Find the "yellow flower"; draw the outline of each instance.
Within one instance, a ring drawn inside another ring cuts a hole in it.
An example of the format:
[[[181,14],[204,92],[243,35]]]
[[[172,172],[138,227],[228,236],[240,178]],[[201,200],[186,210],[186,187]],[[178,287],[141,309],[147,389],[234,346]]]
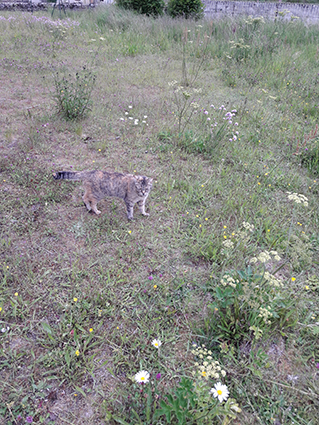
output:
[[[0,307],[0,313],[2,311],[2,307]]]
[[[79,350],[76,350],[75,352],[76,356],[79,356],[80,353]]]
[[[73,299],[74,302],[77,302],[78,299],[75,297]]]
[[[15,294],[16,298],[18,296],[18,292],[15,292],[14,296]]]
[[[309,290],[309,286],[307,284],[305,287],[306,290]]]
[[[207,219],[209,218],[205,218],[205,221],[209,220]]]
[[[291,280],[294,281],[297,279],[293,277],[292,276]]]
[[[227,227],[227,226],[223,226],[225,230]]]
[[[129,230],[128,233],[131,234],[131,230]]]
[[[153,288],[156,289],[157,287],[157,285],[154,285]]]
[[[93,328],[90,328],[89,331],[90,333],[93,332]]]

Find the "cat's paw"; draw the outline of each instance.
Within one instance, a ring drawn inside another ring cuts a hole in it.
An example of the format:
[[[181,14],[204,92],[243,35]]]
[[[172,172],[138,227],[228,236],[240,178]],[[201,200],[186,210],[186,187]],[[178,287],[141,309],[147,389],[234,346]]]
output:
[[[97,210],[93,211],[98,215],[101,214],[101,211]]]
[[[149,216],[150,214],[145,212],[141,214],[144,216]]]

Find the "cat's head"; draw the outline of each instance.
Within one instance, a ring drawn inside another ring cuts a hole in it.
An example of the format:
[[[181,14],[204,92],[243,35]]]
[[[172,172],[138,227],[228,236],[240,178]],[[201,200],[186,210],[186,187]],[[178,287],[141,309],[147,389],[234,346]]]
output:
[[[153,180],[154,179],[143,176],[135,176],[135,185],[137,192],[138,195],[142,197],[145,197],[150,191],[152,187],[152,184]]]

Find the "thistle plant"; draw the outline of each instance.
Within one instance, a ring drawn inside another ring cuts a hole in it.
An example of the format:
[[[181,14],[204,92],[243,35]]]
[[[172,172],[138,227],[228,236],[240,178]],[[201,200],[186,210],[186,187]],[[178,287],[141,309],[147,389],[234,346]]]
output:
[[[73,120],[82,118],[87,112],[89,110],[92,103],[91,98],[92,91],[95,83],[96,77],[92,72],[88,70],[86,66],[84,66],[80,71],[76,72],[74,76],[70,74],[60,77],[59,71],[54,74],[55,93],[54,98],[58,111],[66,120]]]

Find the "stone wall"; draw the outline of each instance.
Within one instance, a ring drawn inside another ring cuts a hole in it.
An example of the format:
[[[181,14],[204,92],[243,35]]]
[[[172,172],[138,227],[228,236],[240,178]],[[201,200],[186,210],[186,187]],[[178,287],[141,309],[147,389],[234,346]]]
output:
[[[304,22],[311,23],[319,23],[319,5],[312,4],[290,3],[252,2],[230,1],[222,1],[202,0],[205,6],[205,16],[209,18],[216,18],[228,16],[234,17],[242,15],[250,15],[254,17],[261,16],[265,18],[272,19],[279,17],[282,19],[290,20],[294,17],[297,17]],[[280,12],[284,12],[282,13],[278,14]]]
[[[281,18],[279,19],[290,20],[297,17],[304,22],[309,23],[319,23],[319,5],[313,4],[291,3],[254,2],[238,1],[226,1],[202,0],[205,6],[205,16],[210,19],[214,19],[224,17],[236,17],[246,15],[250,15],[254,17],[261,16],[265,18],[272,19]],[[45,0],[0,0],[0,10],[17,9],[29,10],[44,9],[49,7]],[[91,6],[93,1],[97,4],[111,4],[114,0],[64,0],[65,5],[70,8],[83,7]]]

